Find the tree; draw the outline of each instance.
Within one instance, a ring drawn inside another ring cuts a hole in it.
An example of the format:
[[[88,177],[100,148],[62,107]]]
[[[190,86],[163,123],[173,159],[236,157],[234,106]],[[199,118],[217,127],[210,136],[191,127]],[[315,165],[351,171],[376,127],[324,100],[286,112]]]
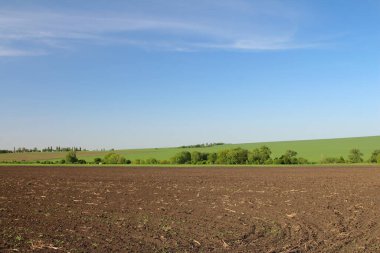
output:
[[[69,151],[66,156],[66,163],[75,163],[79,160],[78,159],[76,155],[76,152],[74,151]]]
[[[225,149],[226,150],[222,150],[218,151],[217,156],[216,163],[219,164],[228,164],[228,156],[229,150]]]
[[[208,154],[206,153],[202,153],[197,151],[193,151],[191,154],[191,163],[194,164],[201,164],[206,162],[207,160]]]
[[[100,158],[94,158],[94,163],[96,164],[100,164],[102,161],[102,159]]]
[[[207,163],[212,164],[214,164],[216,162],[217,158],[217,153],[208,153],[207,156]]]
[[[276,163],[281,164],[297,164],[298,162],[298,161],[297,157],[296,157],[298,153],[295,151],[291,150],[287,150],[281,157],[276,159]]]
[[[327,164],[340,163],[345,163],[345,159],[341,156],[339,158],[335,157],[327,157],[321,160],[321,163]]]
[[[371,163],[377,163],[377,159],[380,154],[380,150],[375,150],[372,154],[370,160]]]
[[[240,148],[233,148],[235,149],[223,150],[219,151],[217,155],[217,158],[216,163],[221,164],[243,164],[247,163],[248,157],[248,150]]]
[[[272,153],[269,147],[265,146],[261,146],[260,148],[257,148],[248,154],[248,162],[252,164],[266,164],[270,159],[270,157]]]
[[[126,163],[126,159],[122,156],[119,154],[113,152],[109,152],[104,158],[103,161],[107,164],[124,164]]]
[[[229,151],[228,156],[229,164],[243,164],[247,163],[248,157],[248,150],[240,148],[236,148]]]
[[[191,162],[192,164],[196,164],[202,161],[202,155],[201,153],[197,151],[193,151],[191,154]]]
[[[145,163],[146,161],[146,164],[158,164],[159,162],[157,159],[153,158],[150,158],[146,159]]]
[[[353,148],[355,149],[350,150],[349,156],[348,157],[348,161],[352,163],[358,163],[363,162],[363,157],[362,159],[363,153],[361,153],[359,149]]]
[[[176,164],[183,164],[190,163],[191,161],[191,153],[187,151],[183,151],[179,153],[178,153],[173,157],[171,159],[171,163]]]

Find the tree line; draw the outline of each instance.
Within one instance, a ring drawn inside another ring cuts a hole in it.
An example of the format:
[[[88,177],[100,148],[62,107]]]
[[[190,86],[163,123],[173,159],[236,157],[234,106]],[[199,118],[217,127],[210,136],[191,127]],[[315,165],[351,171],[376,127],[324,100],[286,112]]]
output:
[[[40,149],[36,148],[38,147],[31,148],[27,148],[23,147],[15,148],[12,150],[0,150],[0,153],[21,153],[40,152],[59,152],[78,151],[88,151],[87,149],[80,147],[63,147],[57,146],[53,148],[53,146],[52,146]]]
[[[297,152],[293,150],[286,150],[281,156],[272,158],[272,152],[270,148],[266,146],[261,146],[261,147],[251,150],[240,148],[224,149],[217,152],[182,151],[176,154],[168,160],[159,160],[155,158],[139,159],[132,161],[115,152],[109,152],[102,158],[97,157],[92,161],[89,162],[85,160],[77,158],[77,150],[70,150],[66,155],[65,159],[54,161],[37,161],[37,163],[48,164],[134,164],[189,164],[200,165],[204,164],[239,165],[248,164],[257,165],[286,164],[290,165],[295,164],[312,164],[306,159],[298,156]],[[373,151],[369,159],[365,161],[363,158],[363,154],[360,150],[355,148],[349,151],[347,158],[341,157],[328,157],[321,160],[320,163],[324,164],[345,163],[361,163],[365,162],[370,163],[380,163],[380,149]],[[14,161],[8,163],[22,163],[20,162]]]
[[[195,151],[191,152],[187,151],[183,151],[178,153],[169,160],[173,164],[227,164],[225,165],[252,164],[262,165],[267,164],[306,164],[310,162],[306,159],[298,156],[297,152],[292,150],[288,150],[283,154],[279,157],[271,158],[272,152],[269,147],[263,145],[262,147],[254,149],[250,151],[246,149],[240,148],[225,149],[220,151],[211,153]]]
[[[216,143],[206,143],[200,144],[190,145],[184,146],[180,146],[180,148],[197,148],[210,147],[214,146],[223,145],[226,143],[220,142]]]
[[[293,150],[288,150],[279,157],[271,158],[272,152],[269,147],[265,146],[260,147],[250,151],[246,149],[238,148],[221,150],[216,153],[204,153],[196,151],[191,152],[187,151],[180,152],[171,158],[170,162],[173,164],[254,164],[258,165],[273,164],[311,164],[308,160],[302,157],[298,157],[298,153]],[[350,150],[347,158],[341,157],[328,157],[321,160],[320,163],[324,164],[345,163],[361,163],[365,162],[370,163],[380,163],[380,150],[373,151],[370,158],[366,162],[363,158],[363,154],[359,149],[355,148]]]
[[[209,164],[241,165],[245,164],[260,165],[282,164],[286,165],[299,164],[312,164],[308,160],[302,157],[299,157],[297,152],[293,150],[288,150],[278,157],[272,158],[272,150],[267,146],[263,146],[250,150],[240,148],[224,149],[217,152],[181,151],[176,154],[168,160],[159,160],[154,158],[142,159],[137,159],[133,161],[126,159],[122,155],[112,152],[107,154],[103,159],[96,157],[92,163],[99,164],[179,164],[192,164],[196,165]],[[330,157],[322,159],[321,163],[325,164],[342,163],[361,163],[365,162],[372,163],[380,163],[380,150],[375,150],[368,161],[364,161],[362,152],[358,149],[353,149],[349,151],[347,158],[342,157]]]

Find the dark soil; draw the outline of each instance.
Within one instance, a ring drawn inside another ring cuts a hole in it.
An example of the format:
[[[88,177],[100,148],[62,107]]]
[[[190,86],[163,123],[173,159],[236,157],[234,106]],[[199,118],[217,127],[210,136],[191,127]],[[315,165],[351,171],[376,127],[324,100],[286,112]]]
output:
[[[169,168],[109,168],[27,167],[0,167],[0,252],[155,252],[380,252],[380,168]]]

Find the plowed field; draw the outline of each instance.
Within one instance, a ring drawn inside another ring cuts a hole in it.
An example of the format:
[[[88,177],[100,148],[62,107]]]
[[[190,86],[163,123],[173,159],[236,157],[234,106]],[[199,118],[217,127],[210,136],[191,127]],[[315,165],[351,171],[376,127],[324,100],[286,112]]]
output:
[[[7,252],[174,252],[380,252],[380,168],[322,168],[207,168],[117,168],[19,167],[0,167],[0,252]]]

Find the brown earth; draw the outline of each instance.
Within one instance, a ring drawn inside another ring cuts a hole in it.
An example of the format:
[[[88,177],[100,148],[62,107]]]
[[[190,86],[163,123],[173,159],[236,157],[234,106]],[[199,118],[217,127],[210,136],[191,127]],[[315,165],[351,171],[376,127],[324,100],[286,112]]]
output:
[[[7,252],[106,252],[380,252],[380,168],[165,168],[118,168],[0,167],[0,252]]]

